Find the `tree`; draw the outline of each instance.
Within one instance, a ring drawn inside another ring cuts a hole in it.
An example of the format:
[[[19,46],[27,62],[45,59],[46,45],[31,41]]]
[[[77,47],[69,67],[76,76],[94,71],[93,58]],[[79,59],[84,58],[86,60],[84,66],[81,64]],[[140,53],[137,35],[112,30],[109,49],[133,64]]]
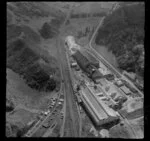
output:
[[[67,20],[66,25],[70,24],[70,22],[71,21]]]

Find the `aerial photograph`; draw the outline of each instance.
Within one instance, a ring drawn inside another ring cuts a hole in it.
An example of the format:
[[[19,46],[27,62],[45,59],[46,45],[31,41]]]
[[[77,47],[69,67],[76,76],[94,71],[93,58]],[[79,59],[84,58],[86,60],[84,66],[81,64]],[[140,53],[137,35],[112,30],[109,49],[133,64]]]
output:
[[[22,1],[18,2],[6,2],[7,15],[6,28],[6,38],[7,42],[6,53],[6,110],[5,133],[5,137],[37,138],[69,138],[89,138],[144,139],[144,68],[145,52],[144,47],[145,29],[145,2],[115,2],[111,1],[103,2],[94,2],[90,1],[80,2],[47,1],[37,2]]]

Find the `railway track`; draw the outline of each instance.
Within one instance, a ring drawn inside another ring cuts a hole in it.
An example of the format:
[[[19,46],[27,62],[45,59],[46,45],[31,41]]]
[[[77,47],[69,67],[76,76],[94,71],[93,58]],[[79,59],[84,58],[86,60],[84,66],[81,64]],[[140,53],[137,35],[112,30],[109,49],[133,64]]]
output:
[[[74,92],[74,87],[73,89],[74,85],[73,79],[72,75],[72,72],[70,67],[69,60],[67,53],[66,52],[67,60],[68,64],[69,72],[71,79],[70,78],[71,82],[71,86],[72,94],[71,92],[73,99],[73,103],[72,104],[75,114],[73,114],[77,117],[75,119],[77,120],[75,121],[76,129],[78,129],[80,129],[80,124],[76,124],[81,122],[79,122],[80,120],[80,113],[78,107],[78,106],[75,99],[76,99]],[[80,136],[80,134],[79,130],[78,131],[78,136]]]
[[[45,117],[43,121],[38,121],[36,125],[35,123],[35,126],[26,133],[25,137],[32,137],[32,136],[36,131],[37,133],[37,131],[44,123],[44,121],[45,123],[47,119],[52,115],[55,110],[57,106],[58,101],[60,96],[60,93],[59,93],[56,103],[52,111],[53,112],[51,112]]]
[[[66,111],[65,109],[66,113],[64,114],[66,114],[64,126],[65,133],[64,131],[64,136],[69,137],[78,137],[79,135],[78,130],[79,132],[79,124],[78,126],[79,120],[77,110],[77,108],[75,104],[74,94],[73,93],[72,82],[70,77],[70,73],[69,66],[66,54],[65,49],[66,48],[62,47],[63,42],[60,41],[63,40],[59,37],[58,36],[57,42],[57,46],[59,53],[59,57],[61,57],[60,61],[61,61],[62,72],[64,77],[64,89],[66,105]]]

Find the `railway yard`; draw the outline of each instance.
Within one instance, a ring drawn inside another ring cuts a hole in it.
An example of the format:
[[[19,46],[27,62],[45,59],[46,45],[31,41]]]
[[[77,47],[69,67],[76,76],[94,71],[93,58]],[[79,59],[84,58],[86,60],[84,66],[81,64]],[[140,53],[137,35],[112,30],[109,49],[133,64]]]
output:
[[[140,134],[137,133],[135,127],[132,127],[130,123],[131,122],[130,117],[133,121],[138,118],[143,117],[143,94],[136,90],[133,91],[134,88],[131,89],[132,86],[127,87],[126,84],[128,80],[124,80],[116,70],[114,72],[113,68],[110,69],[106,66],[109,66],[106,61],[99,58],[95,58],[96,60],[92,62],[87,60],[90,58],[86,57],[87,52],[94,57],[89,50],[91,49],[83,48],[79,49],[77,48],[75,53],[72,52],[66,44],[66,49],[68,48],[67,53],[71,55],[69,55],[70,61],[70,65],[72,70],[74,82],[74,90],[76,93],[76,99],[81,107],[82,107],[86,114],[89,118],[92,125],[90,129],[90,123],[88,127],[95,137],[100,136],[104,136],[105,132],[100,132],[107,129],[107,135],[110,130],[110,137],[114,138],[113,137],[114,132],[112,132],[113,129],[118,130],[122,130],[119,132],[130,132],[128,133],[121,133],[122,138],[125,138],[126,135],[129,138],[143,138],[142,130],[139,129]],[[119,125],[123,126],[126,129],[120,129]],[[132,111],[129,107],[129,105],[132,105]],[[97,70],[98,73],[94,74]]]
[[[42,137],[81,137],[110,137],[115,138],[117,130],[119,130],[121,138],[143,138],[143,131],[141,128],[142,120],[138,121],[141,123],[139,127],[134,120],[143,117],[143,95],[136,90],[131,89],[132,86],[128,87],[125,84],[126,80],[122,78],[118,78],[117,71],[114,73],[112,68],[110,70],[107,66],[112,67],[104,61],[99,58],[92,57],[93,56],[89,49],[83,48],[76,48],[76,46],[70,49],[65,40],[64,42],[61,38],[57,41],[59,46],[64,43],[64,48],[61,48],[60,52],[64,52],[60,56],[62,57],[61,61],[62,75],[63,77],[62,82],[62,86],[60,92],[56,98],[51,100],[54,107],[50,106],[51,111],[43,114],[40,119],[40,122],[35,125],[36,131],[33,127],[25,136]],[[85,57],[88,53],[90,57],[96,60],[89,61],[89,57]]]
[[[86,41],[86,46],[75,34],[70,34],[73,29],[71,26],[67,32],[67,21],[75,21],[77,19],[71,19],[70,17],[72,13],[73,7],[69,7],[64,21],[59,30],[60,34],[55,37],[57,57],[59,64],[60,74],[60,80],[61,82],[59,91],[53,95],[50,96],[47,102],[47,107],[44,111],[40,110],[30,111],[36,113],[36,119],[28,123],[29,129],[23,136],[24,137],[73,137],[77,138],[82,137],[111,138],[118,138],[135,139],[144,138],[144,120],[143,103],[144,95],[142,90],[141,90],[125,75],[113,66],[99,53],[94,49],[94,45],[93,41],[98,30],[103,23],[104,17],[99,18],[101,22],[98,22],[97,17],[91,34]],[[110,12],[111,13],[118,6],[115,3]],[[80,25],[72,22],[72,27],[74,23],[75,24]]]
[[[143,117],[143,106],[142,102],[143,96],[137,92],[139,91],[134,92],[124,85],[124,81],[116,76],[99,58],[95,58],[95,63],[94,60],[90,61],[85,57],[84,52],[91,54],[86,48],[76,49],[72,52],[65,43],[61,38],[58,42],[59,47],[63,42],[64,48],[58,53],[62,52],[64,53],[59,55],[63,58],[61,60],[62,76],[63,76],[61,89],[59,93],[55,98],[51,98],[51,105],[49,105],[49,110],[41,113],[39,117],[39,121],[31,128],[25,136],[28,137],[89,137],[114,137],[114,133],[113,129],[118,130],[126,133],[121,133],[122,139],[124,136],[128,136],[128,138],[142,138],[143,136],[142,130],[138,126],[137,128],[136,122],[132,122],[138,118]],[[76,55],[78,56],[78,60],[76,60]],[[94,74],[97,70],[98,73]],[[123,126],[126,129],[122,129]]]

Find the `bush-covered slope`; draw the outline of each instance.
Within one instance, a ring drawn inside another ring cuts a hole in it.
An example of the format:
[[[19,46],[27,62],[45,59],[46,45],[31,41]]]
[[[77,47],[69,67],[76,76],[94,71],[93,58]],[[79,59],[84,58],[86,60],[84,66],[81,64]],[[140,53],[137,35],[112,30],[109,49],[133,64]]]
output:
[[[41,35],[38,30],[42,28],[43,23],[50,22],[51,28],[49,31],[58,30],[58,26],[57,19],[58,19],[60,25],[63,20],[64,16],[62,12],[52,7],[51,8],[41,2],[8,2],[7,5],[7,59],[7,68],[6,77],[7,81],[6,88],[6,136],[11,137],[22,136],[32,126],[27,124],[32,121],[35,123],[36,121],[36,114],[37,110],[43,110],[47,109],[47,104],[49,96],[54,94],[59,91],[60,87],[60,71],[58,66],[58,62],[52,53],[51,48],[55,50],[55,44],[49,42],[49,45],[53,47],[49,48],[44,48],[47,43],[43,40]]]
[[[108,47],[108,49],[112,51],[116,57],[120,68],[124,70],[130,71],[138,73],[142,76],[143,76],[144,66],[144,45],[143,47],[144,41],[144,34],[145,14],[145,8],[144,4],[135,4],[137,5],[124,6],[120,8],[115,11],[110,15],[105,18],[103,25],[99,30],[95,40],[96,44],[100,45],[104,45]]]
[[[47,6],[44,2],[10,2],[7,4],[7,8],[12,11],[13,11],[13,13],[17,16],[21,18],[21,17],[26,16],[30,18],[35,18],[46,17],[51,16],[61,18],[61,17],[65,17],[65,14],[61,11],[59,11],[59,10],[52,7]]]
[[[29,26],[23,25],[21,25],[11,24],[7,26],[7,41],[10,41],[8,40],[19,38],[17,37],[22,36],[22,38],[27,39],[27,40],[37,44],[41,42],[41,38],[39,34],[31,28]]]
[[[52,19],[52,21],[50,23],[46,22],[44,23],[42,27],[39,31],[40,35],[45,39],[49,39],[55,37],[57,35],[59,27],[61,23],[62,22],[58,19]]]
[[[50,75],[53,75],[55,72],[56,74],[56,69],[59,69],[55,67],[56,68],[49,67],[52,66],[56,66],[56,61],[54,58],[46,56],[46,60],[43,56],[41,56],[32,50],[29,45],[25,43],[25,41],[21,39],[17,39],[9,44],[7,48],[7,67],[11,69],[15,72],[22,76],[25,80],[28,85],[29,86],[34,89],[41,91],[51,91],[55,89],[56,87],[56,83],[59,83],[57,82],[56,82],[55,78],[50,78]],[[54,63],[55,61],[55,65]]]
[[[56,9],[48,7],[45,3],[41,2],[40,3],[30,2],[9,2],[11,3],[7,3],[7,67],[11,69],[18,74],[23,77],[28,86],[34,89],[41,91],[51,91],[56,89],[54,88],[59,88],[59,84],[60,84],[59,80],[60,76],[58,67],[57,60],[53,57],[45,50],[42,48],[42,44],[41,39],[44,35],[48,37],[48,38],[52,37],[56,34],[59,27],[63,18],[64,18],[64,14]],[[43,18],[46,17],[53,17],[52,21],[50,22],[49,26],[45,28],[41,38],[41,33],[30,25],[30,22],[29,23],[23,22],[22,18],[26,18],[31,20],[29,21],[31,21],[37,19]],[[16,22],[16,20],[20,20],[20,22]],[[47,34],[49,35],[45,35],[45,31]]]

